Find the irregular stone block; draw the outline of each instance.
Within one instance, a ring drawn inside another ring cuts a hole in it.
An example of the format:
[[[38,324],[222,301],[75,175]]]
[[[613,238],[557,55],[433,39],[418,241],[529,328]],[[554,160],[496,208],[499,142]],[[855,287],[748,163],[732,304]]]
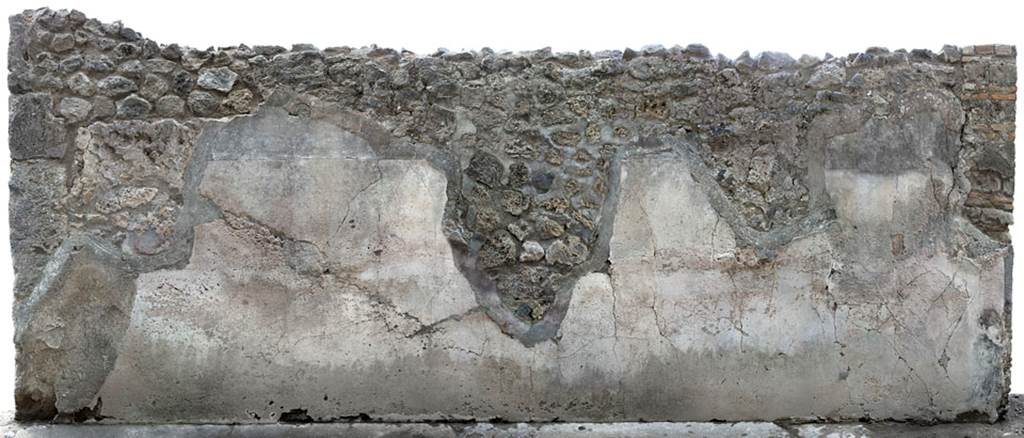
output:
[[[699,45],[586,54],[465,52],[423,56],[381,48],[245,47],[200,50],[151,42],[130,29],[40,8],[12,18],[12,238],[16,271],[19,418],[124,422],[236,423],[492,419],[534,421],[889,420],[924,422],[996,420],[1006,408],[1008,386],[1013,154],[1015,49],[998,46],[913,52],[875,48],[844,58],[793,57],[775,51],[728,60]],[[754,432],[784,435],[797,430],[763,422]]]
[[[111,123],[95,123],[80,130],[76,139],[75,175],[63,205],[74,228],[91,230],[103,235],[113,243],[121,246],[126,253],[151,255],[162,252],[172,246],[184,203],[187,168],[191,165],[196,132],[193,127],[171,120],[163,120],[156,122],[134,121],[119,121]]]
[[[66,236],[68,224],[67,217],[61,212],[62,200],[67,195],[65,170],[62,164],[46,160],[13,162],[11,179],[9,183],[10,195],[9,213],[11,232],[11,246],[14,264],[15,280],[15,301],[19,302],[28,296],[38,280],[39,275],[49,256],[61,243]]]
[[[200,87],[223,92],[229,92],[237,79],[238,75],[234,72],[227,68],[220,67],[218,68],[210,68],[201,70],[197,82]]]
[[[116,249],[85,236],[75,236],[65,240],[51,258],[33,292],[15,311],[18,374],[15,398],[20,419],[49,418],[78,421],[100,417],[102,400],[97,394],[111,370],[120,351],[120,341],[125,332],[135,296],[135,275],[120,258]]]
[[[9,143],[12,159],[17,160],[36,158],[60,158],[64,155],[66,134],[63,124],[63,120],[53,114],[53,98],[47,93],[30,93],[22,95],[12,94],[10,98],[9,134]]]

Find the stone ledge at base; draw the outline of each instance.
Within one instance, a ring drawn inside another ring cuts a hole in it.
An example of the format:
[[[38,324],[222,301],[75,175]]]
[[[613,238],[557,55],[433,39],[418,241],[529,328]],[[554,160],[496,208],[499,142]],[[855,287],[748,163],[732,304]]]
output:
[[[824,423],[790,424],[763,422],[712,423],[707,422],[653,423],[526,423],[506,424],[484,423],[335,423],[236,425],[110,425],[88,424],[62,425],[35,425],[7,423],[13,416],[5,412],[0,418],[0,432],[3,438],[119,437],[271,437],[292,438],[315,437],[421,437],[425,438],[458,437],[488,438],[599,437],[729,437],[742,436],[750,438],[799,437],[803,438],[822,437],[864,438],[885,437],[968,437],[975,438],[1024,436],[1024,395],[1011,395],[1006,417],[994,424],[982,423],[959,423],[928,425],[889,422],[828,424]]]

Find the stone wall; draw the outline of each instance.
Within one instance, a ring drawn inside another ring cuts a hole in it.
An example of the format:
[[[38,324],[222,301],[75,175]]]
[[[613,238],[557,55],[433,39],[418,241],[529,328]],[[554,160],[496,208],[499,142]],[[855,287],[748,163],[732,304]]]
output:
[[[12,236],[16,281],[17,406],[19,418],[119,422],[237,422],[489,419],[551,421],[853,419],[936,421],[994,420],[1005,406],[1008,387],[1012,203],[1016,48],[1009,46],[944,47],[940,53],[881,49],[822,59],[769,53],[726,60],[701,46],[581,53],[438,52],[427,56],[381,48],[242,46],[202,50],[155,43],[120,23],[104,24],[76,12],[41,9],[12,16],[9,60]]]

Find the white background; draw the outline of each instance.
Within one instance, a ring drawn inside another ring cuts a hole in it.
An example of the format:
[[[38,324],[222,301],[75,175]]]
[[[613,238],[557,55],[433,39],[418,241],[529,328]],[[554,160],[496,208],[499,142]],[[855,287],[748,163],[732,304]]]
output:
[[[927,2],[859,0],[782,2],[778,1],[735,2],[702,0],[688,4],[681,2],[624,1],[615,3],[518,0],[488,5],[486,1],[407,2],[372,0],[349,4],[338,2],[273,1],[264,6],[257,1],[233,2],[222,0],[188,1],[78,1],[48,0],[51,8],[75,8],[106,23],[117,19],[155,41],[204,48],[211,46],[311,43],[319,47],[377,45],[428,54],[441,47],[454,50],[490,47],[496,50],[530,50],[549,46],[555,51],[565,51],[639,48],[647,44],[676,45],[702,43],[715,52],[734,58],[743,52],[784,51],[794,55],[844,55],[874,46],[939,50],[943,44],[965,45],[995,43],[1014,44],[1024,50],[1024,17],[1020,0],[992,1]],[[14,353],[11,308],[13,282],[7,214],[0,214],[0,357],[0,412],[13,410]],[[1013,392],[1024,392],[1024,329],[1018,329],[1020,339],[1015,340]],[[36,1],[7,0],[0,9],[3,16],[45,5]],[[1015,301],[1024,304],[1024,257],[1014,265]],[[1024,328],[1024,309],[1014,312],[1014,326]],[[1024,228],[1012,227],[1013,240],[1024,243]],[[0,148],[0,163],[8,163],[10,153],[6,144]],[[7,181],[10,167],[0,164],[0,181]],[[0,205],[7,205],[9,190],[0,190]],[[0,131],[6,133],[8,118],[3,116]],[[6,61],[7,44],[2,44],[2,59]],[[2,100],[7,102],[8,90],[4,86]]]

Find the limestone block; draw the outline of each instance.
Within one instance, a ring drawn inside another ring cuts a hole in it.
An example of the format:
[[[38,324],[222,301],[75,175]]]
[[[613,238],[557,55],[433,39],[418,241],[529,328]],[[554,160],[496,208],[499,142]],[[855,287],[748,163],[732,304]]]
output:
[[[15,341],[18,348],[17,398],[20,417],[29,418],[46,416],[79,421],[99,415],[103,400],[96,395],[110,373],[121,348],[120,341],[125,331],[136,294],[135,276],[119,257],[115,249],[85,236],[74,236],[69,238],[56,250],[31,295],[15,311],[16,330]]]

